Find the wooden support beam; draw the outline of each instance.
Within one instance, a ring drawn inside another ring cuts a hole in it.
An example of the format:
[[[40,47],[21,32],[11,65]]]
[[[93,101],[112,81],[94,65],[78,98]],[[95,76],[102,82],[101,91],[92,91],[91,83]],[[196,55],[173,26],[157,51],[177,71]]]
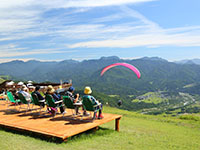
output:
[[[99,126],[95,127],[94,126],[93,131],[96,132],[99,128]]]
[[[68,140],[68,138],[63,139],[63,142],[67,142]]]
[[[115,130],[119,132],[119,122],[121,118],[122,117],[115,119]]]

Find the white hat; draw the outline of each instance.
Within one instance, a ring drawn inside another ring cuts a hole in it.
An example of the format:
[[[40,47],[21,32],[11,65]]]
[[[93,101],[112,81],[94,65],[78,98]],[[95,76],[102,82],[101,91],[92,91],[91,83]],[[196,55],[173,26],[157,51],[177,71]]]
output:
[[[17,86],[18,85],[23,85],[25,83],[21,82],[18,82]]]
[[[30,84],[34,82],[29,80],[28,83],[30,83]]]
[[[15,82],[11,81],[6,84],[8,85],[13,85],[14,83]]]
[[[51,94],[55,92],[55,90],[52,85],[49,85],[47,88],[47,92]]]
[[[27,84],[28,87],[33,85],[30,83]]]
[[[26,85],[25,86],[23,83],[22,88],[27,88]]]
[[[32,89],[36,88],[32,85],[27,87],[30,89]]]
[[[22,90],[24,90],[24,91],[29,89],[27,87],[23,87]]]

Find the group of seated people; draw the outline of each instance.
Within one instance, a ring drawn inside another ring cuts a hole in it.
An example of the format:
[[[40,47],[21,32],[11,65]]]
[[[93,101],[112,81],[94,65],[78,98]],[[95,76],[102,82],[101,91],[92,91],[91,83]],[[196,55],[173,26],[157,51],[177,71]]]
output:
[[[80,103],[81,101],[80,95],[78,93],[74,94],[75,89],[73,86],[67,87],[66,88],[64,84],[63,87],[63,88],[54,87],[51,85],[47,86],[46,88],[42,88],[42,90],[38,85],[34,87],[34,86],[27,86],[23,84],[24,85],[19,85],[18,88],[11,88],[13,89],[9,91],[12,92],[12,93],[15,99],[19,99],[18,94],[19,93],[21,93],[25,98],[28,103],[31,103],[32,99],[31,98],[31,93],[33,92],[37,95],[39,102],[42,107],[45,107],[45,96],[48,95],[46,94],[51,95],[55,102],[57,102],[64,103],[60,100],[62,100],[63,96],[69,96],[70,100],[74,103],[72,104]],[[94,105],[97,105],[97,108],[95,108],[99,110],[98,116],[96,113],[94,118],[101,119],[103,118],[102,111],[102,104],[92,96],[91,95],[92,91],[90,87],[86,86],[84,90],[84,94],[86,94],[82,97],[88,97]],[[57,110],[57,109],[52,107],[48,107],[48,112],[52,114],[55,114]],[[65,107],[61,105],[60,109],[60,113],[64,114],[65,112],[66,114]],[[83,115],[85,116],[89,115],[84,107],[82,106],[83,111]],[[80,114],[79,111],[79,107],[75,107],[76,114]]]

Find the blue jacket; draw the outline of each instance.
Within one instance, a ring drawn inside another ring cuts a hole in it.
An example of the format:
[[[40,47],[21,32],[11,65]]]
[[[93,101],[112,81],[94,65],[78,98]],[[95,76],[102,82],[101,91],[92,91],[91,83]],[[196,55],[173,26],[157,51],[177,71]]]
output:
[[[33,92],[36,94],[37,94],[38,99],[40,100],[44,100],[44,97],[37,91]]]

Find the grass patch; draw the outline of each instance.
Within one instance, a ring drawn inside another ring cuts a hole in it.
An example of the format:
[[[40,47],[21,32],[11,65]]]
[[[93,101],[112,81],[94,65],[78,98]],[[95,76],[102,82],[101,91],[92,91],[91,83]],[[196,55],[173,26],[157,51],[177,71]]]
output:
[[[182,115],[178,118],[185,120],[189,120],[200,121],[200,116],[199,116],[192,114],[185,114],[183,115]]]
[[[110,95],[108,96],[114,98],[119,97],[119,95]]]
[[[148,104],[149,103],[158,104],[163,102],[167,103],[168,101],[168,99],[166,98],[161,97],[161,94],[157,92],[147,92],[149,93],[145,93],[144,95],[138,97],[141,99],[135,99],[131,102],[136,103],[138,103],[143,102]]]
[[[5,130],[0,129],[0,149],[5,150],[33,150],[37,149],[46,150],[71,150],[73,149],[80,150],[84,149],[89,150],[125,150],[129,149],[138,150],[150,150],[148,149],[157,150],[196,150],[200,149],[200,131],[200,120],[188,120],[177,117],[154,116],[138,114],[134,112],[127,111],[109,107],[104,107],[104,112],[109,113],[121,114],[123,116],[120,122],[120,132],[114,131],[114,121],[108,123],[101,126],[99,130],[96,132],[89,131],[85,133],[75,136],[69,139],[67,143],[63,142],[63,143],[56,142],[49,140],[25,134],[21,134],[20,132],[9,132]]]
[[[0,84],[4,82],[5,80],[0,77]]]

